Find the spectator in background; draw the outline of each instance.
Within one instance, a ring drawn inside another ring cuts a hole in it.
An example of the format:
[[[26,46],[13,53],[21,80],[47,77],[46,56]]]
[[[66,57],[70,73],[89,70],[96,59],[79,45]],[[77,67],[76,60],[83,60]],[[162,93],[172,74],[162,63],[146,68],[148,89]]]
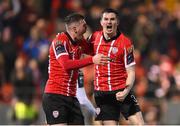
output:
[[[9,26],[13,29],[13,33],[16,29],[14,28],[16,27],[15,23],[17,23],[16,21],[18,16],[21,11],[20,1],[18,0],[1,0],[0,3],[0,15],[1,23],[5,26]]]
[[[15,69],[13,74],[12,75],[12,82],[14,86],[15,102],[13,105],[14,114],[14,118],[16,122],[16,124],[26,125],[33,124],[33,123],[37,117],[37,110],[33,107],[33,103],[35,92],[35,87],[31,71],[28,67],[26,60],[22,55],[19,55],[16,60],[15,65]]]
[[[0,88],[5,81],[4,67],[4,59],[2,53],[0,53]]]
[[[28,58],[33,58],[37,60],[38,60],[38,59],[40,55],[40,51],[41,51],[40,49],[46,46],[49,47],[49,42],[40,34],[43,33],[39,31],[41,30],[37,27],[36,26],[32,27],[30,34],[30,37],[27,39],[25,41],[23,45],[23,50],[27,55],[28,56],[30,57]],[[43,48],[47,51],[48,51],[48,48]]]
[[[33,81],[35,89],[34,94],[36,98],[41,98],[42,91],[41,90],[42,77],[42,73],[40,71],[40,69],[39,69],[37,60],[33,59],[30,59],[28,63],[28,67],[32,74]]]
[[[33,82],[33,79],[32,74],[26,63],[27,63],[25,57],[24,57],[20,55],[16,60],[15,65],[15,70],[13,72],[12,77],[12,81],[14,85],[15,91],[15,95],[19,101],[22,101],[28,104],[32,102],[34,95],[33,97],[35,90],[35,86]]]
[[[142,57],[146,57],[146,54],[148,54],[150,50],[149,49],[151,44],[153,40],[155,30],[154,26],[150,20],[148,20],[147,16],[146,16],[142,14],[137,17],[137,22],[136,22],[132,33],[133,39],[136,43],[134,45],[137,50],[139,50],[142,56]]]
[[[25,40],[23,46],[23,51],[28,57],[28,58],[36,60],[40,71],[42,76],[41,82],[37,85],[40,85],[42,91],[44,88],[44,86],[46,81],[48,77],[47,73],[48,61],[48,56],[49,44],[49,40],[47,39],[46,26],[46,21],[43,19],[39,19],[34,27],[31,28],[30,36],[26,39]]]
[[[90,7],[89,12],[86,17],[87,22],[92,30],[93,31],[98,30],[100,27],[101,26],[97,24],[100,24],[98,23],[100,18],[100,15],[103,9],[103,7],[99,5],[95,5],[97,4],[93,5],[94,6]],[[97,13],[94,13],[95,12]]]
[[[31,28],[35,25],[36,22],[39,17],[39,13],[37,8],[36,7],[37,3],[36,5],[37,1],[33,0],[27,0],[29,1],[23,0],[21,0],[21,9],[22,11],[20,13],[17,21],[16,24],[18,28],[18,34],[23,35],[23,37],[28,37],[28,36],[30,33]]]
[[[2,39],[0,41],[0,52],[1,52],[3,56],[5,66],[4,64],[5,80],[7,82],[11,81],[10,80],[10,76],[13,69],[15,60],[16,60],[17,52],[16,45],[15,45],[12,31],[11,27],[5,27],[2,34]]]

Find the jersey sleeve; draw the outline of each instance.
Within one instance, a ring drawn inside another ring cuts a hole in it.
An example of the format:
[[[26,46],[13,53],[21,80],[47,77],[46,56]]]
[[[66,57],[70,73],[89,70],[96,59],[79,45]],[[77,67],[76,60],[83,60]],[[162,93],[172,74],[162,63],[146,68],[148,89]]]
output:
[[[56,58],[59,63],[62,67],[63,68],[66,70],[78,69],[88,65],[94,64],[93,63],[92,57],[84,58],[86,59],[77,60],[71,59],[69,58],[68,47],[67,40],[63,39],[64,38],[60,39],[60,36],[59,38],[54,40],[52,44],[53,44],[53,50]]]
[[[125,40],[124,53],[124,57],[125,67],[127,68],[131,66],[135,65],[134,51],[134,47],[131,40],[127,38]]]
[[[61,56],[58,60],[58,61],[62,67],[66,70],[78,69],[89,65],[93,64],[93,61],[91,56],[83,59],[75,60],[69,59],[69,56],[65,55],[63,56]]]
[[[60,56],[64,55],[68,55],[68,53],[66,47],[66,42],[63,41],[58,39],[55,39],[52,44],[53,44],[53,50],[56,58],[57,60]]]

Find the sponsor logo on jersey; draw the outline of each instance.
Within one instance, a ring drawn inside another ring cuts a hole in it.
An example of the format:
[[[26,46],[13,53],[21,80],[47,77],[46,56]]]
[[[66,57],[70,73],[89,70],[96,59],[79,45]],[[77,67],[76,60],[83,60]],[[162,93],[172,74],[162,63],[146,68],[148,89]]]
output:
[[[115,54],[118,52],[118,48],[117,47],[113,47],[112,49],[112,53]]]
[[[130,64],[135,61],[134,60],[133,52],[132,52],[128,54],[127,57],[127,64]]]
[[[62,42],[61,41],[57,41],[55,44],[55,50],[57,55],[61,54],[62,53],[66,52],[65,48]]]
[[[99,115],[101,110],[99,109],[101,108],[96,108],[96,111],[95,111],[97,115]]]
[[[134,62],[134,57],[133,53],[134,47],[132,46],[128,48],[127,49],[127,64],[129,64],[133,62]]]

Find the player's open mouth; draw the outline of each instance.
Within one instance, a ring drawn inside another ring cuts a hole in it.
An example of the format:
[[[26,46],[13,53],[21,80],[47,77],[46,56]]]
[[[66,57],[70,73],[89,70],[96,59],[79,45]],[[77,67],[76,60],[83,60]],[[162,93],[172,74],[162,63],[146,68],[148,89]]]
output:
[[[112,26],[107,26],[107,29],[111,30],[112,28]]]
[[[107,31],[110,32],[112,32],[112,25],[108,25],[107,27]]]

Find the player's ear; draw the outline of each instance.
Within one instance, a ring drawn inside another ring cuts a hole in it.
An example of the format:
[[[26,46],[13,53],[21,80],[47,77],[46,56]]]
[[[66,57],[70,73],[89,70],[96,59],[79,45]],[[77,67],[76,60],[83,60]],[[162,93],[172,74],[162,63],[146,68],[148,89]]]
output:
[[[101,26],[103,26],[102,19],[100,21]]]
[[[77,33],[77,28],[75,26],[71,29],[73,29],[74,33]]]
[[[117,20],[117,24],[118,26],[120,22],[118,18]]]

